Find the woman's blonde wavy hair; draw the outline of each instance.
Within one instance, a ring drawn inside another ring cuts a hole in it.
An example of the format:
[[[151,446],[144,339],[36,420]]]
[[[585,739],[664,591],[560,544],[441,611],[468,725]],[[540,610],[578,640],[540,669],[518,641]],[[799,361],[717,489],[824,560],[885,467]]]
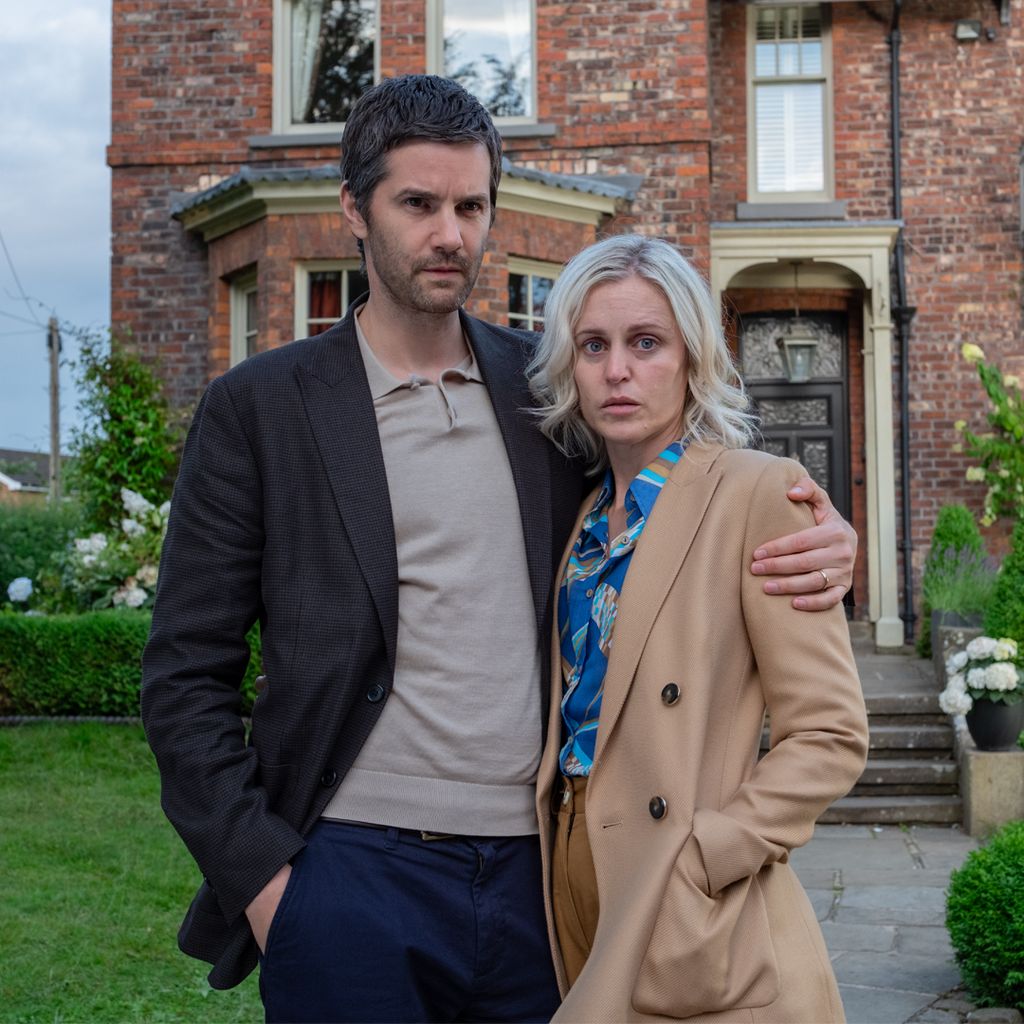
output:
[[[716,441],[730,448],[745,448],[755,431],[755,418],[748,410],[748,399],[725,341],[720,319],[705,281],[675,248],[660,239],[636,235],[617,235],[591,245],[571,259],[553,287],[545,306],[545,330],[527,373],[541,430],[565,455],[585,457],[593,470],[607,463],[603,442],[582,418],[574,376],[576,354],[572,336],[588,294],[597,285],[634,276],[648,280],[661,289],[670,305],[687,348],[687,396],[684,406],[682,434],[695,441]]]

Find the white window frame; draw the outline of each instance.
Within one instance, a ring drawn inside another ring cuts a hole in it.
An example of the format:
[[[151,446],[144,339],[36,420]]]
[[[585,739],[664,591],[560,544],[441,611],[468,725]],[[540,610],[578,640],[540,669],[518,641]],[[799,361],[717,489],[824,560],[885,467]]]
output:
[[[310,124],[291,122],[291,78],[290,55],[291,20],[292,0],[273,0],[273,46],[272,55],[273,73],[272,130],[274,134],[333,135],[344,129],[344,122],[330,122]],[[381,41],[380,0],[377,0],[376,34],[374,45],[374,83],[380,82],[381,74]]]
[[[426,0],[426,56],[428,73],[444,76],[444,37],[443,0]],[[531,101],[532,115],[495,117],[494,121],[497,126],[515,125],[534,125],[538,123],[537,54],[537,31],[536,0],[530,0],[530,15],[531,21],[530,38],[531,44]]]
[[[230,281],[230,366],[236,365],[253,354],[250,350],[250,341],[256,341],[259,336],[258,324],[250,325],[247,321],[248,297],[256,293],[258,302],[258,278],[256,269],[242,273]]]
[[[507,274],[519,274],[527,277],[527,306],[528,310],[527,314],[514,313],[510,310],[506,310],[506,316],[509,322],[509,326],[518,327],[520,323],[529,331],[538,331],[534,321],[543,317],[535,317],[533,309],[533,277],[537,276],[557,280],[564,268],[560,264],[509,256],[507,264]],[[541,331],[544,325],[540,325]]]
[[[827,2],[809,4],[793,3],[753,3],[748,6],[747,23],[747,136],[748,202],[762,204],[822,202],[834,200],[835,195],[834,170],[834,117],[833,72],[830,6]],[[784,82],[788,80],[796,82],[819,81],[823,83],[823,106],[822,119],[824,188],[816,191],[762,192],[758,190],[757,157],[756,86],[761,81]],[[822,71],[818,77],[796,76],[790,79],[785,76],[775,76],[760,81],[756,76],[756,31],[758,11],[767,7],[780,9],[801,6],[817,6],[820,12],[822,59]]]
[[[295,289],[294,316],[294,338],[304,338],[323,331],[329,325],[317,325],[317,331],[311,329],[308,316],[310,273],[327,271],[334,272],[357,271],[362,268],[359,259],[344,259],[342,260],[313,260],[295,264],[294,276]],[[358,296],[348,294],[348,276],[342,273],[341,316],[344,316],[349,304]]]

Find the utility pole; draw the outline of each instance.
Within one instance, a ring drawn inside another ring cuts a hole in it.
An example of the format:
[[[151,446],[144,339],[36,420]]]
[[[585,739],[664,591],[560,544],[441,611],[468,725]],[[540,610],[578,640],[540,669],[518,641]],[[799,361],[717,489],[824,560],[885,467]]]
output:
[[[50,425],[49,501],[52,505],[58,503],[61,498],[61,463],[59,413],[59,362],[61,342],[57,319],[50,316],[48,323],[48,341],[50,373],[49,377]]]

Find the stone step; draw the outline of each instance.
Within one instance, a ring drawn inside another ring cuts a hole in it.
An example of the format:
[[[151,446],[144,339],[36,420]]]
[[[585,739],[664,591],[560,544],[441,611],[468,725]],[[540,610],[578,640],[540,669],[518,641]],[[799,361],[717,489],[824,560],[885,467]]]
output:
[[[900,796],[849,796],[836,801],[818,819],[819,823],[838,824],[872,824],[905,823],[951,824],[961,822],[963,814],[962,802],[959,796],[949,795],[904,795]]]
[[[870,758],[857,785],[869,785],[873,786],[922,784],[923,785],[947,785],[955,787],[959,777],[958,763],[950,759],[898,758],[879,759]]]
[[[953,729],[948,720],[944,723],[912,724],[878,724],[869,721],[870,734],[869,743],[872,752],[877,749],[911,751],[949,751],[953,749],[954,734]]]
[[[865,694],[865,703],[870,716],[883,715],[942,714],[938,701],[939,690],[937,684],[933,689],[925,691],[921,690]]]

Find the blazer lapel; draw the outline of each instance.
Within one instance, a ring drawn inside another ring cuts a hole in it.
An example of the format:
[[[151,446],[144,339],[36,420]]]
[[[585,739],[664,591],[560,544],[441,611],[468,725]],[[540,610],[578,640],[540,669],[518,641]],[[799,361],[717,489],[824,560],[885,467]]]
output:
[[[539,633],[543,636],[550,605],[552,550],[550,450],[546,441],[528,411],[533,404],[523,371],[526,361],[525,344],[517,351],[515,343],[490,331],[486,324],[461,313],[463,326],[472,346],[481,375],[488,390],[505,446],[516,489],[524,536],[527,561]]]
[[[614,728],[632,684],[638,663],[659,610],[680,570],[705,515],[721,476],[714,463],[723,448],[716,444],[692,444],[679,461],[666,482],[636,547],[619,599],[612,644],[605,679],[595,753],[596,764]]]
[[[354,304],[344,319],[312,345],[310,358],[296,370],[309,423],[341,518],[380,619],[389,665],[393,673],[395,667],[398,615],[398,576],[395,534],[385,469],[372,398],[354,330]]]

